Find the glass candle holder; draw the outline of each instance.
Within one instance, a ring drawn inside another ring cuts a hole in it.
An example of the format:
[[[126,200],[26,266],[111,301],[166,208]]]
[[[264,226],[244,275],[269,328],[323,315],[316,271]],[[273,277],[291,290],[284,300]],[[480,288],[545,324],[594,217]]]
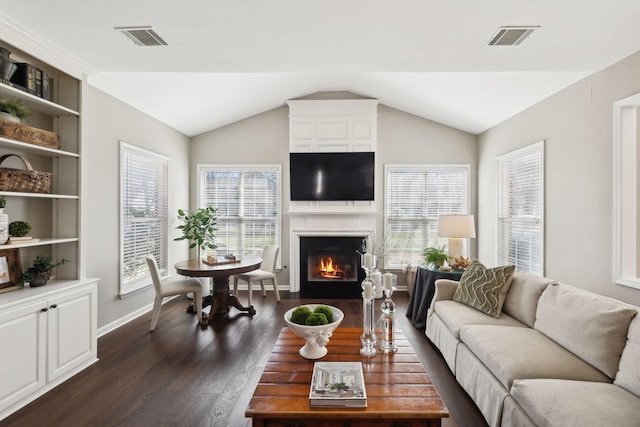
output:
[[[368,276],[362,283],[363,293],[362,291],[363,303],[363,333],[361,337],[362,348],[360,350],[360,354],[367,357],[373,357],[376,353],[376,348],[377,338],[375,334],[374,323],[374,308],[373,303],[374,297],[373,282]]]
[[[374,268],[376,268],[377,261],[376,256],[370,253],[362,253],[361,256],[361,266],[365,271],[368,275]]]
[[[384,276],[384,282],[383,291],[386,299],[381,303],[382,337],[380,344],[380,349],[384,352],[395,352],[397,349],[397,344],[394,337],[395,329],[395,304],[391,298],[394,291],[396,290],[397,276],[393,274],[387,273]]]

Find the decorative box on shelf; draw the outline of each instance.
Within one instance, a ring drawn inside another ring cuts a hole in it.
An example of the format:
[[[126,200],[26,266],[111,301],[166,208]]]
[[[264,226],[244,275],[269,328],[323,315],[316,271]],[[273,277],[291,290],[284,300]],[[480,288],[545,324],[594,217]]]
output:
[[[19,141],[33,144],[55,149],[61,149],[60,136],[56,133],[36,128],[19,123],[16,123],[0,119],[0,136]]]

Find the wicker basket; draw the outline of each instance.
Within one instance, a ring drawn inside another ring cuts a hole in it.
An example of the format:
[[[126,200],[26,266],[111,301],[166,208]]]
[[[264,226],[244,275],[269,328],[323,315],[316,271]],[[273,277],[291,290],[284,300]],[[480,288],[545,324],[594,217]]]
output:
[[[49,193],[51,189],[51,184],[52,174],[47,172],[34,171],[30,162],[22,156],[15,154],[0,155],[0,166],[8,158],[14,156],[22,160],[27,170],[14,169],[10,168],[0,167],[0,187],[0,191],[8,191],[32,193]]]

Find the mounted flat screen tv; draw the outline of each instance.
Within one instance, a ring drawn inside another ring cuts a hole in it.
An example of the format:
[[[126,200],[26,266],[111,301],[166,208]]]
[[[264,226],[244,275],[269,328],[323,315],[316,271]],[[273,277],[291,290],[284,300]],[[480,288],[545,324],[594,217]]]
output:
[[[375,161],[374,152],[314,152],[312,153],[290,153],[290,192],[292,201],[374,201],[374,181]]]

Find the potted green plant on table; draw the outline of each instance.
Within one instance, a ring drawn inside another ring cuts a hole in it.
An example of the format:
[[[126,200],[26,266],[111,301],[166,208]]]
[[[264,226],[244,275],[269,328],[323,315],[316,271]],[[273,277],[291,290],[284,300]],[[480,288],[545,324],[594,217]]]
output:
[[[208,249],[216,249],[215,238],[216,225],[217,223],[216,208],[210,207],[197,209],[194,213],[178,209],[178,219],[184,223],[176,228],[182,231],[182,236],[174,239],[175,241],[186,240],[190,241],[189,248],[197,247],[198,251],[198,258],[200,258],[200,251]]]
[[[447,262],[449,258],[445,246],[440,247],[436,246],[434,247],[429,247],[424,249],[423,254],[426,264],[435,266],[439,268]]]
[[[35,258],[31,267],[26,270],[23,274],[23,282],[29,282],[31,287],[37,287],[46,285],[51,275],[52,269],[70,261],[66,259],[63,259],[59,262],[53,263],[51,257],[45,257],[38,255]]]
[[[17,99],[0,99],[0,118],[10,121],[18,123],[22,122],[26,122],[30,119],[31,115],[30,111],[23,105],[21,100]]]

